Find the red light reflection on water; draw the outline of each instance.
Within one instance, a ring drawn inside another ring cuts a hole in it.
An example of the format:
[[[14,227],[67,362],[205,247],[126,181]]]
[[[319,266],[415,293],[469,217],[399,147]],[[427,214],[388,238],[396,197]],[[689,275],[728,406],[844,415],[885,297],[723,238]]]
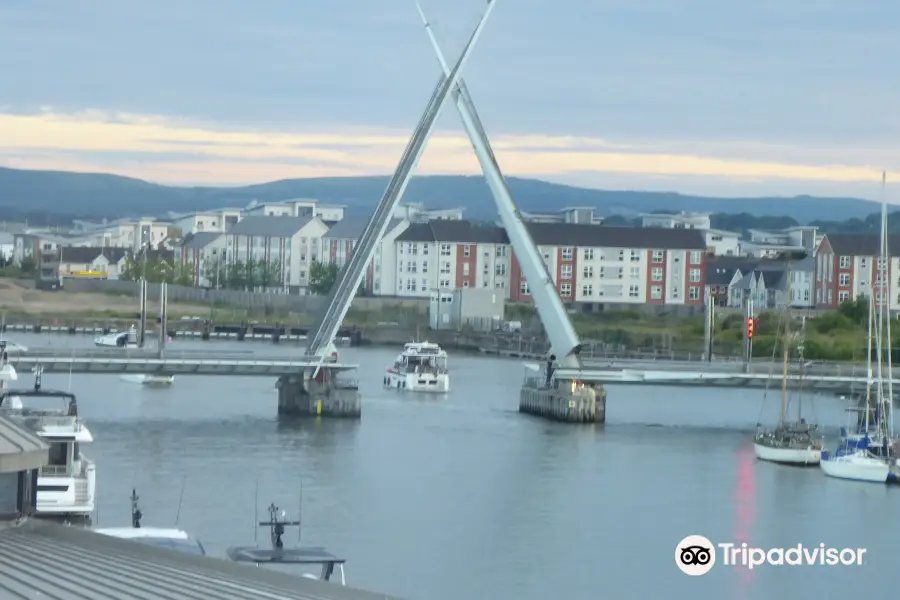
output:
[[[755,502],[756,498],[755,471],[756,458],[752,448],[748,445],[738,453],[738,470],[737,485],[734,501],[735,511],[735,527],[733,535],[733,543],[737,546],[743,543],[750,545],[750,533],[755,521]],[[743,568],[733,568],[734,572],[739,584],[737,597],[744,598],[744,592],[749,588],[753,575],[753,571]]]

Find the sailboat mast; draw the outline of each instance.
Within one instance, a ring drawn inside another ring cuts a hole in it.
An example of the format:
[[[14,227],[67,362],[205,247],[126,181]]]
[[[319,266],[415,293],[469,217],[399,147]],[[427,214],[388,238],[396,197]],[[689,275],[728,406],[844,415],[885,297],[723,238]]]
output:
[[[787,281],[786,286],[785,301],[786,305],[785,310],[784,345],[782,391],[782,400],[780,420],[780,424],[784,424],[786,419],[787,407],[787,386],[790,348],[790,324],[791,316],[790,307],[791,279],[790,264],[789,262],[786,272]]]
[[[894,433],[893,418],[893,382],[892,357],[891,315],[890,311],[891,293],[889,239],[889,233],[886,194],[886,172],[882,172],[882,226],[884,242],[882,250],[885,257],[883,282],[887,290],[885,330],[887,349],[887,370],[888,374],[887,385],[887,399],[884,403],[884,417],[887,422],[889,436],[893,438]]]
[[[873,335],[874,313],[874,295],[870,295],[869,299],[867,331],[867,367],[866,390],[866,409],[864,425],[864,431],[868,434],[869,420],[869,413],[871,405],[871,392],[873,375],[872,362],[872,347]]]

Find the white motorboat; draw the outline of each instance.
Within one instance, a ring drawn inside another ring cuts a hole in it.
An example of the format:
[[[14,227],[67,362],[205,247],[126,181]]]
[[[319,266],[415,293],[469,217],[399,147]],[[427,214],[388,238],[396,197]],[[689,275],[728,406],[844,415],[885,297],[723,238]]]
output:
[[[431,392],[444,393],[449,391],[450,386],[446,352],[436,343],[424,342],[413,342],[405,344],[404,350],[396,359],[393,365],[387,369],[383,379],[384,387],[417,392]]]
[[[158,387],[166,387],[172,385],[174,381],[174,375],[152,374],[125,374],[121,376],[122,380],[149,386]]]
[[[136,542],[154,546],[172,549],[191,554],[207,555],[203,545],[183,530],[175,528],[152,528],[142,527],[141,520],[143,516],[138,506],[138,496],[133,488],[131,497],[132,513],[132,527],[96,528],[91,530],[96,533],[108,536],[132,540]]]
[[[127,329],[128,330],[112,332],[95,337],[94,342],[97,347],[138,348],[138,330],[134,327]]]
[[[91,434],[78,417],[76,398],[72,393],[41,389],[41,369],[37,367],[34,388],[27,390],[0,389],[0,409],[8,416],[46,441],[50,446],[48,464],[40,468],[38,473],[36,495],[36,513],[41,516],[64,516],[87,517],[93,513],[95,504],[96,470],[94,463],[80,453],[81,445],[93,441]],[[62,405],[57,408],[39,407],[27,408],[24,401],[47,404],[47,400]],[[2,369],[12,369],[12,365],[5,365]]]

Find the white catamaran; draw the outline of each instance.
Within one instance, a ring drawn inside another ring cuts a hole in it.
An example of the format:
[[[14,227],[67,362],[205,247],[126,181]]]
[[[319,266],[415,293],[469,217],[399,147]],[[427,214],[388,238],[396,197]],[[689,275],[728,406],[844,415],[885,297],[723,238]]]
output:
[[[834,453],[823,452],[820,465],[827,476],[844,479],[881,483],[900,483],[898,467],[898,443],[893,430],[893,396],[890,313],[889,307],[890,293],[881,290],[890,290],[887,224],[887,206],[883,200],[881,220],[881,243],[880,254],[877,264],[878,273],[875,288],[869,298],[867,381],[865,397],[858,407],[853,407],[848,411],[859,414],[854,432],[849,433],[847,428],[842,428],[841,442]],[[873,339],[876,347],[877,362],[874,383],[872,349]],[[884,372],[885,362],[887,371],[886,378]],[[887,343],[887,353],[883,351]]]

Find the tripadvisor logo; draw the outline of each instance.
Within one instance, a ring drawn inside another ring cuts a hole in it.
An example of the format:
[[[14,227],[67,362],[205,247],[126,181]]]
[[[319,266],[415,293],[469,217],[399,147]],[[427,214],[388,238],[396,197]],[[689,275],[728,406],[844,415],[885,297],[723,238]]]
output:
[[[690,576],[706,575],[717,563],[725,566],[746,568],[751,570],[764,565],[781,566],[858,566],[864,564],[864,557],[867,551],[863,548],[841,548],[829,547],[822,544],[815,546],[807,546],[800,544],[790,547],[762,549],[745,544],[723,543],[714,544],[708,538],[698,535],[689,535],[676,545],[675,556],[675,563],[681,571]]]

